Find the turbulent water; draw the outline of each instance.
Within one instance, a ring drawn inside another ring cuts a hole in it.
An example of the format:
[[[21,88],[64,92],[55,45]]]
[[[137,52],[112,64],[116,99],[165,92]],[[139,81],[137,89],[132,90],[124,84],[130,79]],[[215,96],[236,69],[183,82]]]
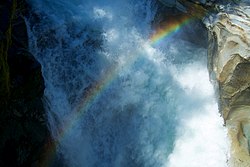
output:
[[[222,120],[219,115],[214,96],[213,88],[209,81],[208,73],[206,67],[206,50],[183,40],[166,38],[160,47],[152,43],[149,38],[153,31],[151,25],[157,12],[157,3],[152,0],[105,0],[71,0],[28,0],[33,12],[27,20],[30,40],[30,50],[42,65],[42,70],[45,81],[45,97],[47,102],[49,127],[53,136],[57,142],[57,154],[62,156],[64,166],[75,167],[91,166],[138,167],[226,167],[227,151],[228,146]]]

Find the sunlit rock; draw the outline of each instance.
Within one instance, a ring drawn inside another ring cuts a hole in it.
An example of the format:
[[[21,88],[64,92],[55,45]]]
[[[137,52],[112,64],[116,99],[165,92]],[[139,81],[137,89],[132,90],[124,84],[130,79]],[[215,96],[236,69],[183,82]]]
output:
[[[208,65],[211,79],[217,83],[218,87],[219,104],[220,110],[225,122],[225,124],[228,129],[228,134],[231,140],[231,148],[230,157],[228,162],[230,167],[250,167],[250,158],[249,154],[250,148],[249,146],[250,142],[250,6],[241,6],[237,7],[224,9],[214,17],[210,16],[206,21],[209,32]]]

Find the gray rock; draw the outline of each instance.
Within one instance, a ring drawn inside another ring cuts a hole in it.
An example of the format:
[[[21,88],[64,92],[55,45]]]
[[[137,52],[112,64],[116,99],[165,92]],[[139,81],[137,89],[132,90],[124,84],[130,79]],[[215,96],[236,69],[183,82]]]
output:
[[[226,127],[228,128],[228,134],[231,141],[231,149],[229,163],[230,167],[250,167],[250,158],[249,154],[250,148],[250,84],[250,19],[250,6],[244,6],[229,7],[219,12],[216,16],[207,18],[205,22],[209,32],[208,66],[211,79],[218,84],[219,105],[220,111],[224,119]]]

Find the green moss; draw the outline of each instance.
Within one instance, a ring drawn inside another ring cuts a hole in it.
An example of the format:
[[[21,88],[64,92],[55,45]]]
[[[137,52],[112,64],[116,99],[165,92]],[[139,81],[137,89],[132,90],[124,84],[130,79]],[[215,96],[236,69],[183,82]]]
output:
[[[10,94],[10,83],[9,68],[7,60],[9,45],[10,45],[11,33],[11,28],[8,28],[8,29],[5,35],[5,39],[1,41],[0,42],[0,98],[3,103],[6,103]]]
[[[14,0],[11,7],[10,8],[10,14],[8,29],[7,28],[6,32],[2,32],[3,36],[3,37],[0,41],[0,103],[5,104],[6,104],[9,98],[10,94],[10,74],[8,62],[8,52],[10,45],[11,47],[12,29],[12,20],[14,19],[16,11],[17,6],[17,2],[18,1]]]

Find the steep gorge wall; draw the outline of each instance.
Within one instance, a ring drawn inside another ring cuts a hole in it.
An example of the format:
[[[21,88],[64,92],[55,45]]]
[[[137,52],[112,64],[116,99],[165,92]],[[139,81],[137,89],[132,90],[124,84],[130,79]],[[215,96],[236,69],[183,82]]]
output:
[[[217,84],[219,100],[219,108],[224,119],[226,127],[228,128],[228,134],[231,141],[231,149],[229,161],[229,167],[250,167],[250,87],[250,6],[239,6],[237,7],[232,7],[220,12],[214,17],[211,16],[207,21],[207,26],[209,30],[208,66],[211,78]]]
[[[44,83],[41,71],[41,66],[28,51],[28,37],[24,17],[27,11],[27,7],[24,0],[1,0],[0,3],[0,167],[15,167],[44,166],[42,162],[46,160],[45,150],[50,142],[50,136],[46,121],[46,114],[44,109],[42,100],[44,88]]]
[[[1,26],[0,43],[0,88],[0,99],[2,104],[7,102],[10,92],[10,79],[9,68],[7,60],[8,54],[8,50],[11,44],[12,23],[12,21],[14,18],[14,13],[16,12],[16,8],[17,2],[15,1],[11,2],[13,3],[2,2],[0,9],[1,22]]]

